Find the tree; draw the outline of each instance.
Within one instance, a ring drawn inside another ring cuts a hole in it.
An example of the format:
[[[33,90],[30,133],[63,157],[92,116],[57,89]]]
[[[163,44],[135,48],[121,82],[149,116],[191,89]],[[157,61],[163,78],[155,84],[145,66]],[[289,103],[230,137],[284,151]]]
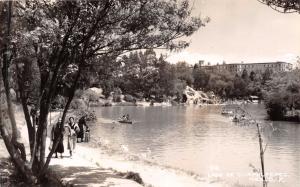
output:
[[[9,75],[8,70],[9,72],[9,66],[12,61],[12,49],[11,42],[12,28],[13,6],[13,2],[9,1],[9,2],[0,3],[0,22],[1,20],[0,28],[1,32],[0,33],[0,51],[1,59],[0,57],[1,67],[0,84],[1,92],[4,87],[5,96],[7,107],[3,112],[2,91],[0,96],[1,100],[0,107],[0,127],[1,135],[3,139],[8,151],[12,158],[13,163],[15,164],[17,169],[23,173],[25,177],[32,181],[31,173],[27,169],[24,162],[26,158],[25,148],[23,144],[18,141],[17,125],[16,122],[10,94]],[[8,115],[11,129],[11,133],[8,132],[9,127],[3,119],[6,114]]]
[[[195,89],[198,90],[202,88],[205,88],[207,86],[209,78],[209,75],[203,71],[199,65],[197,64],[195,64],[193,70],[192,75],[194,80],[194,84],[193,84]]]
[[[158,65],[157,63],[158,68],[159,76],[158,84],[160,89],[160,91],[159,95],[163,95],[172,96],[174,95],[175,91],[174,92],[175,87],[176,71],[174,65],[172,65],[164,60],[162,54],[158,60]]]
[[[273,9],[278,12],[283,13],[300,13],[300,1],[298,0],[257,0],[261,3],[265,4]]]
[[[158,69],[157,65],[158,61],[156,54],[153,49],[148,49],[143,52],[139,51],[132,52],[128,55],[124,55],[120,60],[120,64],[124,64],[120,67],[121,73],[120,79],[118,79],[116,85],[121,88],[124,92],[132,95],[136,95],[138,93],[143,93],[146,98],[150,96],[153,89],[157,83],[158,77]]]
[[[191,86],[192,85],[194,81],[192,75],[192,70],[188,64],[184,61],[180,62],[177,62],[175,65],[176,70],[176,74],[177,78],[181,80],[186,82],[188,86]]]
[[[232,87],[234,88],[233,92],[233,96],[236,97],[243,97],[249,94],[249,93],[246,92],[246,86],[247,86],[246,82],[237,75],[236,75],[233,82],[234,86]]]
[[[249,79],[248,73],[246,69],[244,69],[242,73],[241,77],[246,83],[250,80]]]
[[[299,71],[295,70],[290,72],[283,72],[272,75],[270,79],[265,84],[263,92],[266,108],[271,119],[281,120],[285,117],[287,110],[300,109],[300,96],[299,98],[300,86],[299,84],[300,80],[300,76]]]
[[[250,75],[249,77],[251,81],[254,81],[256,76],[256,73],[252,71],[251,70]]]
[[[271,120],[282,120],[284,117],[287,111],[286,108],[287,107],[286,104],[284,96],[281,94],[271,93],[266,100],[265,105],[266,103],[267,112]]]
[[[47,124],[47,117],[53,100],[59,93],[60,87],[66,87],[66,102],[62,116],[62,123],[64,123],[68,109],[80,82],[85,68],[96,65],[101,62],[96,58],[116,57],[125,52],[140,49],[163,48],[173,50],[181,49],[187,46],[188,42],[177,40],[184,36],[189,36],[205,24],[199,18],[191,17],[191,11],[187,0],[181,2],[157,0],[150,1],[138,0],[129,0],[69,1],[45,1],[29,0],[24,3],[20,2],[0,1],[1,13],[1,26],[6,27],[7,34],[1,36],[1,58],[3,81],[7,98],[7,105],[10,106],[9,86],[7,82],[7,70],[9,65],[13,64],[17,67],[23,67],[27,61],[21,59],[26,59],[38,65],[40,83],[37,101],[31,107],[41,112],[38,118],[38,127],[36,131],[35,125],[31,120],[29,111],[30,107],[26,97],[21,97],[23,109],[28,130],[30,146],[30,161],[23,157],[22,145],[15,141],[16,127],[12,107],[7,107],[13,132],[11,136],[6,132],[5,126],[1,124],[1,134],[14,163],[23,177],[29,182],[41,181],[45,176],[53,153],[62,135],[54,144],[48,156],[45,155]],[[11,27],[12,7],[14,7],[15,24]],[[20,93],[25,92],[20,81],[19,87]],[[20,73],[25,70],[17,69]]]
[[[208,81],[205,88],[203,89],[215,92],[216,94],[224,96],[224,97],[229,96],[233,86],[233,77],[227,70],[221,72],[215,73],[211,73],[207,75],[207,74],[204,76],[208,77]]]
[[[263,84],[267,83],[265,82],[271,79],[272,72],[271,71],[268,67],[263,73],[262,76],[262,84]]]

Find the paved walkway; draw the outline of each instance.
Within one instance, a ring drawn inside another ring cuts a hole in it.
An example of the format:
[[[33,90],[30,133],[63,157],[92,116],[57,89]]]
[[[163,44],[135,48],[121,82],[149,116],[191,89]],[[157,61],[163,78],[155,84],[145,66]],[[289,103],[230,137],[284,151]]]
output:
[[[62,158],[54,158],[51,160],[51,164],[50,168],[62,178],[64,184],[72,184],[75,186],[98,187],[103,186],[111,186],[134,187],[141,187],[141,185],[131,180],[125,179],[117,173],[111,170],[103,169],[99,167],[95,164],[86,160],[81,158],[75,154],[72,158],[65,156]]]

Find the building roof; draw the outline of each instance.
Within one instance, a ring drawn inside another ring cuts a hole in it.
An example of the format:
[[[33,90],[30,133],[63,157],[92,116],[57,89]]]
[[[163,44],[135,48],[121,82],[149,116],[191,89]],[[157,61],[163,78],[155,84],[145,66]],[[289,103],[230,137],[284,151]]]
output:
[[[201,67],[207,67],[216,66],[231,65],[251,65],[262,64],[260,65],[267,64],[278,64],[283,63],[292,65],[292,63],[285,62],[279,61],[275,61],[277,62],[266,62],[250,63],[230,63],[222,64],[208,65],[204,65]]]

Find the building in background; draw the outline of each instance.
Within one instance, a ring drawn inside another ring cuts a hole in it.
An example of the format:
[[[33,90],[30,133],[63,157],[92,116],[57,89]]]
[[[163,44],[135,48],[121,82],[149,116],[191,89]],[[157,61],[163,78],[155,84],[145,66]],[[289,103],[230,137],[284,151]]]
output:
[[[249,73],[253,71],[253,72],[258,73],[262,73],[266,71],[268,69],[272,72],[280,72],[291,71],[292,69],[292,65],[291,63],[283,62],[268,62],[264,63],[238,63],[226,64],[226,63],[214,65],[202,65],[203,63],[199,64],[201,68],[202,69],[207,72],[212,72],[217,73],[226,70],[232,73],[239,74],[240,74],[246,69]]]

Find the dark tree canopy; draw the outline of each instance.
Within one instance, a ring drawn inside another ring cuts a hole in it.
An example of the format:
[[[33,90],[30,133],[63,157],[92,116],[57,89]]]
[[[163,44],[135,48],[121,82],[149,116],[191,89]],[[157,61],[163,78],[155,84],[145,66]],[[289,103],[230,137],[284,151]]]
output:
[[[284,13],[300,13],[300,1],[298,0],[257,0],[260,2],[267,5],[273,9],[279,12]]]

